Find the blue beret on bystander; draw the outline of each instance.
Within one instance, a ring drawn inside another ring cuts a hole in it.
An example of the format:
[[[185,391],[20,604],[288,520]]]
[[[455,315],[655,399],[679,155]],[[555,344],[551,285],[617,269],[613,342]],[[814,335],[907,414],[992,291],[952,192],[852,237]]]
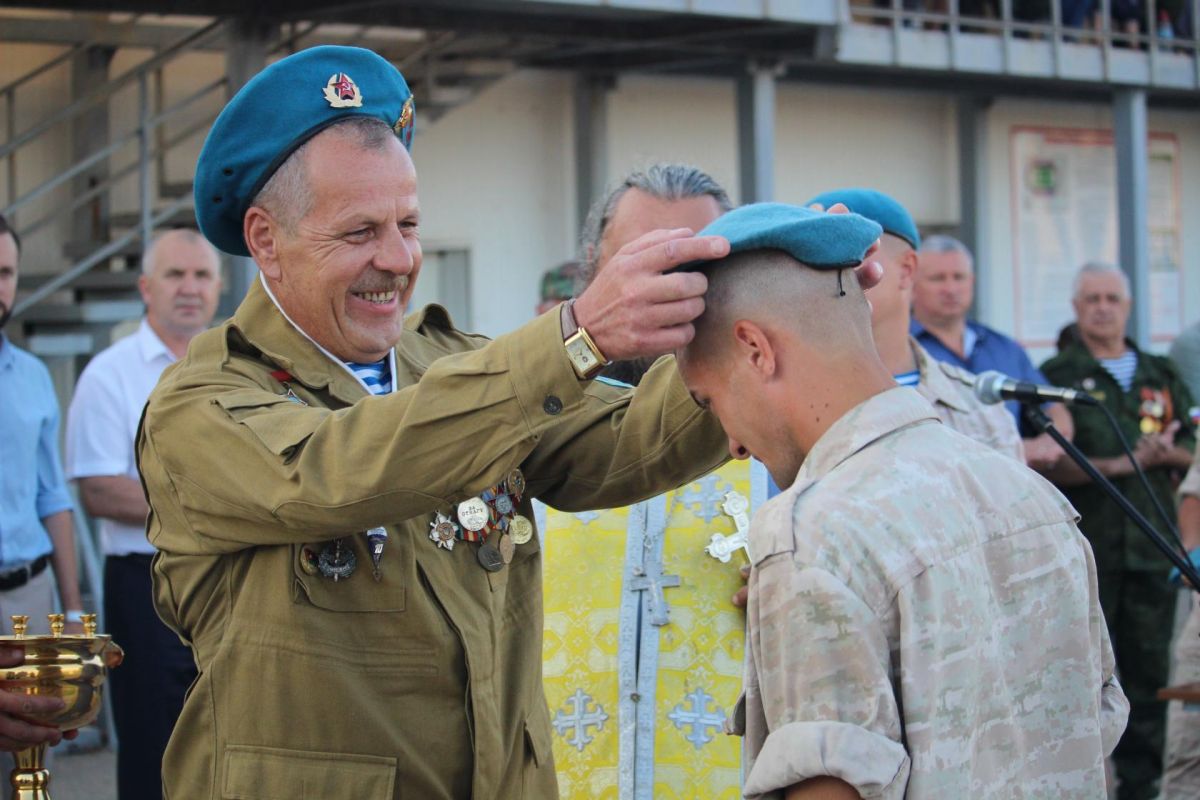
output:
[[[895,236],[905,241],[915,249],[920,247],[920,236],[916,225],[911,215],[899,202],[890,196],[876,190],[863,188],[846,188],[823,193],[811,199],[806,205],[818,204],[826,208],[841,202],[852,212],[863,216],[879,224],[884,232]]]

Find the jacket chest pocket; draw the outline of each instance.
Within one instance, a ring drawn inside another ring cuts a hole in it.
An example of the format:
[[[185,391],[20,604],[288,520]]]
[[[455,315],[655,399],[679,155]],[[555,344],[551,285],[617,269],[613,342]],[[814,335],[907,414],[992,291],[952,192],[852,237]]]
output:
[[[394,797],[397,767],[396,758],[354,754],[335,754],[253,746],[229,745],[225,748],[224,780],[221,797],[225,800],[321,800],[338,797],[360,800],[390,800]]]
[[[360,613],[401,612],[405,610],[406,602],[404,575],[408,574],[410,565],[403,563],[405,554],[397,541],[404,534],[392,532],[380,561],[379,580],[374,579],[374,567],[362,533],[341,537],[341,548],[352,556],[354,564],[348,575],[335,579],[322,574],[320,561],[323,553],[329,554],[335,546],[333,541],[292,546],[292,568],[296,591],[292,594],[297,603],[306,601],[317,608],[333,612]],[[339,561],[345,565],[347,556],[343,553]]]

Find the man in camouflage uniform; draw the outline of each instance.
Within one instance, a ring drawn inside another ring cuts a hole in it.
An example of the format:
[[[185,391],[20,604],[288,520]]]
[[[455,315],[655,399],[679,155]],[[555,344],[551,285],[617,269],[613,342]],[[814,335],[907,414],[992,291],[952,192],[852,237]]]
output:
[[[1062,459],[1048,475],[1083,514],[1081,527],[1095,549],[1100,591],[1122,681],[1131,703],[1129,728],[1113,756],[1121,800],[1140,800],[1156,797],[1162,768],[1166,703],[1156,699],[1157,690],[1166,685],[1176,592],[1166,581],[1170,565],[1137,526],[1070,459]],[[1081,269],[1074,284],[1073,303],[1081,339],[1041,366],[1043,372],[1052,383],[1089,392],[1115,416],[1163,509],[1173,517],[1174,483],[1191,462],[1195,431],[1187,413],[1193,399],[1170,360],[1142,352],[1124,337],[1131,303],[1127,277],[1113,266],[1090,264]],[[1152,524],[1163,529],[1152,498],[1144,490],[1101,408],[1073,405],[1074,442]]]
[[[1104,797],[1104,761],[1123,729],[1127,708],[1117,680],[1098,595],[1091,549],[1074,524],[1076,513],[1060,494],[1024,465],[942,426],[926,400],[896,384],[874,349],[866,300],[854,279],[841,273],[870,233],[797,209],[764,204],[732,211],[704,230],[730,239],[731,257],[703,268],[710,285],[694,341],[678,354],[679,367],[694,398],[723,421],[733,454],[758,456],[786,490],[757,514],[749,535],[752,558],[744,707],[746,797],[831,798]]]
[[[921,242],[917,226],[908,211],[895,199],[877,190],[849,188],[822,193],[810,201],[809,206],[828,207],[840,202],[850,210],[878,223],[883,229],[880,248],[876,257],[884,266],[884,279],[871,292],[873,337],[881,359],[899,384],[914,388],[933,405],[942,421],[956,430],[1002,453],[1024,460],[1021,438],[1013,418],[1002,405],[984,405],[973,393],[974,375],[959,367],[936,360],[909,334],[913,285],[917,263],[916,251]]]

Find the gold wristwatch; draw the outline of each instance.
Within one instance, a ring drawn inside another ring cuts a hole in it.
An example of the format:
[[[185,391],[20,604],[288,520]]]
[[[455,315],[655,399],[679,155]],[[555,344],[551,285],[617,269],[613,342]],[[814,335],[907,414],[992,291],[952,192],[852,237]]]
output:
[[[595,377],[609,362],[584,328],[578,325],[573,312],[574,298],[561,305],[560,319],[565,349],[577,376],[581,379],[590,379]]]

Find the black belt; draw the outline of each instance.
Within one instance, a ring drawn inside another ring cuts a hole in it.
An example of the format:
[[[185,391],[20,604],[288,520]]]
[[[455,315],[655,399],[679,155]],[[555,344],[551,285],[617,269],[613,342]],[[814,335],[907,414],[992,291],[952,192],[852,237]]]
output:
[[[28,564],[16,569],[0,573],[0,591],[8,591],[23,586],[46,569],[50,560],[49,555],[43,555]]]

